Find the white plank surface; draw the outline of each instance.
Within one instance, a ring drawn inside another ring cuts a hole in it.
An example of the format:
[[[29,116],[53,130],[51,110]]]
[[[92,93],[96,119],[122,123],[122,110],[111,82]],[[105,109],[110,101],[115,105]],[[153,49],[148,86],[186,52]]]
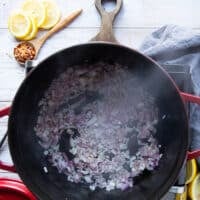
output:
[[[123,8],[118,16],[114,25],[116,38],[123,44],[134,48],[138,48],[143,40],[145,36],[157,28],[167,24],[175,24],[189,27],[196,30],[198,33],[200,30],[200,0],[124,0]],[[63,16],[78,8],[83,8],[83,14],[68,27],[63,30],[46,42],[44,46],[41,50],[38,59],[39,61],[59,50],[72,45],[86,42],[97,33],[100,23],[100,18],[94,6],[94,0],[57,0],[58,4],[62,11]],[[7,22],[9,13],[13,10],[18,9],[20,4],[23,0],[1,0],[0,3],[0,108],[10,105],[15,94],[21,82],[24,78],[24,69],[17,64],[14,59],[12,53],[13,49],[17,42],[10,34],[7,28]],[[0,151],[0,160],[3,160],[7,162],[11,162],[7,142]],[[0,119],[0,139],[7,129],[7,117]],[[16,177],[18,176],[1,170],[0,173],[0,177]]]
[[[117,27],[158,27],[167,24],[171,23],[178,24],[191,27],[199,28],[200,26],[199,16],[200,0],[123,0],[124,4],[123,8],[118,17],[118,19],[115,25]],[[99,27],[99,18],[97,15],[96,9],[93,5],[94,0],[57,0],[59,5],[62,10],[63,15],[65,15],[74,9],[82,7],[84,10],[83,17],[77,21],[72,24],[71,27]],[[0,27],[5,28],[7,27],[7,20],[9,12],[8,11],[17,9],[23,0],[1,0],[0,3],[1,10],[0,11]]]

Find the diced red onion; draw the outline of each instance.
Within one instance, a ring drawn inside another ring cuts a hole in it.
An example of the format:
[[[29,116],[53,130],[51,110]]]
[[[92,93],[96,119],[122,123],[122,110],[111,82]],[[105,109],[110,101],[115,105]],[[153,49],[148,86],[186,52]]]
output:
[[[59,173],[65,174],[68,181],[78,183],[80,182],[88,184],[90,189],[94,190],[98,187],[109,191],[117,188],[123,190],[133,186],[134,177],[138,176],[146,169],[150,171],[154,170],[158,165],[162,154],[160,154],[160,146],[155,138],[156,128],[158,121],[158,111],[153,97],[141,87],[135,87],[139,85],[138,80],[129,71],[127,67],[122,67],[118,64],[110,65],[103,63],[98,63],[93,66],[77,66],[68,69],[53,81],[43,98],[39,103],[40,111],[35,128],[36,135],[40,138],[39,144],[44,148],[44,154],[48,159],[51,164],[57,168]],[[75,157],[70,161],[66,154],[60,151],[59,139],[65,130],[70,137],[70,147],[69,152]],[[103,100],[91,102],[82,107],[81,113],[75,113],[75,109],[85,102],[86,99],[85,94],[86,90],[98,92],[103,98]],[[132,156],[128,145],[132,135],[136,138],[138,147],[136,152]],[[80,95],[85,96],[73,104],[68,103],[70,99],[76,98]],[[72,129],[76,129],[81,136],[74,137]]]

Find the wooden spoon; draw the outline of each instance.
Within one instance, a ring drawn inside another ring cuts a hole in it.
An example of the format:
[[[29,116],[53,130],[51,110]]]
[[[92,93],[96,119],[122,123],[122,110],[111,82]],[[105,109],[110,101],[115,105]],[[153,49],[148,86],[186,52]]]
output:
[[[39,51],[46,40],[55,33],[57,32],[73,21],[77,16],[79,16],[82,11],[82,8],[71,13],[70,15],[63,19],[59,22],[50,30],[45,34],[39,38],[29,41],[20,42],[14,49],[14,56],[17,61],[20,65],[24,65],[27,60],[31,60],[35,59],[39,52]]]

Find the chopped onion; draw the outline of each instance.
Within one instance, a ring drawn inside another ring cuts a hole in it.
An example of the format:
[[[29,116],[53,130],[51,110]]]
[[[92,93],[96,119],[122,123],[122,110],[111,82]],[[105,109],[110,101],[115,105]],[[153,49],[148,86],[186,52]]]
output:
[[[36,135],[40,138],[39,144],[43,147],[45,156],[53,166],[57,168],[58,172],[65,174],[68,181],[76,183],[87,183],[92,192],[98,187],[110,191],[116,189],[126,190],[128,188],[133,186],[134,178],[142,173],[145,169],[151,171],[159,165],[159,161],[162,156],[160,152],[161,145],[159,145],[155,137],[156,130],[156,126],[158,122],[158,110],[155,104],[154,98],[142,87],[135,87],[140,85],[137,78],[129,72],[128,67],[123,67],[117,64],[111,65],[103,63],[98,63],[92,66],[76,66],[68,69],[53,81],[43,98],[39,103],[40,111],[35,128]],[[67,154],[63,149],[67,149],[67,144],[69,145]],[[69,152],[73,158],[68,157]],[[47,173],[47,167],[43,169]]]

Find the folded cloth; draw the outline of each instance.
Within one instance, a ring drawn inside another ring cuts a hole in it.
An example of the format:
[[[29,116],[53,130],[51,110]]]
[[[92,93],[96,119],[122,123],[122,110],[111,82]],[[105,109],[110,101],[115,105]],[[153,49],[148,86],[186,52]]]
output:
[[[186,65],[190,66],[190,70],[192,82],[193,89],[195,94],[200,96],[200,33],[181,27],[173,25],[167,25],[155,31],[148,36],[146,38],[140,48],[140,51],[149,56],[161,64],[179,64]],[[191,144],[190,148],[193,150],[200,149],[200,105],[195,104],[191,104],[190,121]],[[198,159],[198,163],[200,164],[200,159]]]

